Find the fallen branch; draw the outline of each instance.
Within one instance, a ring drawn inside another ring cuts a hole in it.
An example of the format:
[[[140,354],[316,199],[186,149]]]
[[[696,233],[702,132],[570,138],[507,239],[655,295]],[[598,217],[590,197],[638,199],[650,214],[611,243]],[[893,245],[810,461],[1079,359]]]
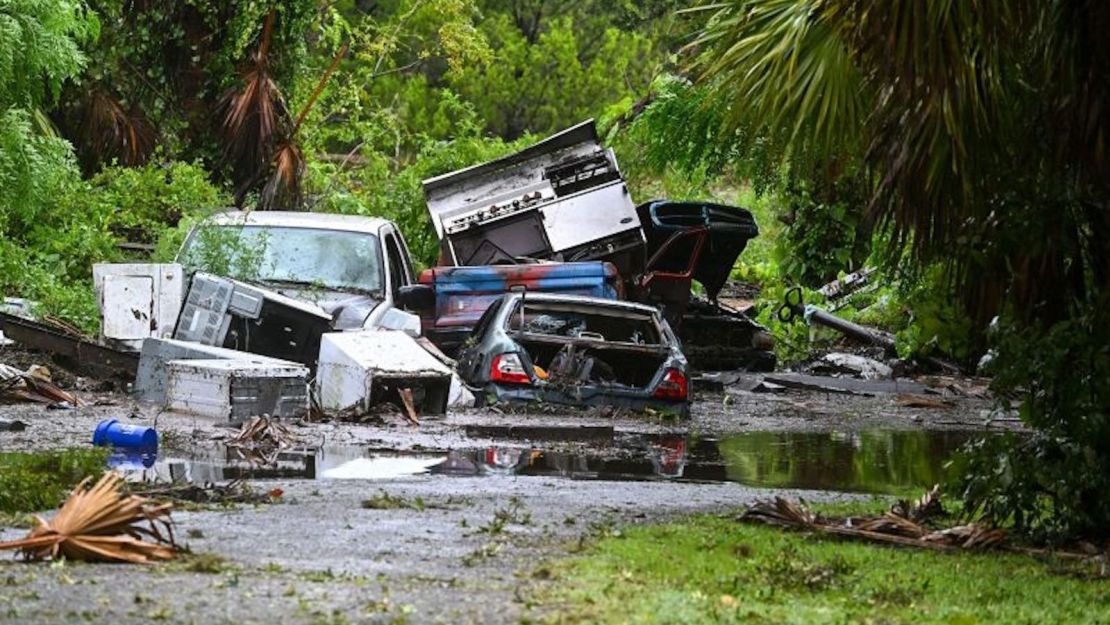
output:
[[[900,501],[889,511],[880,515],[840,519],[824,518],[811,511],[804,503],[777,496],[771,500],[760,501],[747,508],[737,519],[741,521],[762,523],[838,537],[946,552],[995,549],[1039,557],[1054,557],[1070,560],[1100,563],[1100,576],[1106,576],[1108,554],[1093,549],[1087,553],[1040,549],[1009,544],[1009,534],[1005,529],[973,523],[943,529],[931,530],[922,525],[927,518],[942,511],[936,486],[931,490],[911,506],[908,501]]]

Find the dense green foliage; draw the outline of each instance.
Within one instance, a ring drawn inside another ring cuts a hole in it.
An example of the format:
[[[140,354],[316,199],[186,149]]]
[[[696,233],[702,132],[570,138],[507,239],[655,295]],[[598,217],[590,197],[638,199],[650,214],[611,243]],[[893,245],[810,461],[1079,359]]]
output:
[[[996,624],[1053,622],[1100,623],[1110,618],[1110,590],[1102,580],[1062,575],[1030,557],[993,554],[950,554],[842,542],[771,528],[739,524],[731,518],[700,516],[669,524],[603,530],[600,540],[578,557],[543,570],[555,583],[539,592],[539,618],[561,623],[956,623]],[[879,501],[864,505],[871,513],[883,506]]]
[[[1000,315],[996,389],[1025,395],[1022,417],[1042,435],[1026,445],[982,451],[965,485],[970,508],[1045,531],[1060,529],[1105,536],[1110,509],[1092,502],[1106,497],[1106,482],[1090,477],[1091,463],[1110,454],[1109,349],[1080,331],[1107,326],[1110,285],[1110,166],[1105,147],[1110,117],[1110,52],[1099,29],[1110,21],[1106,4],[1093,2],[922,3],[900,0],[879,5],[858,0],[733,0],[707,4],[705,25],[697,41],[698,94],[719,117],[736,158],[775,163],[789,190],[793,180],[827,192],[849,184],[848,201],[877,229],[878,257],[890,274],[924,282],[908,291],[939,294],[939,303],[918,299],[915,312],[921,323],[902,334],[914,344],[945,343],[951,353],[971,355],[983,345],[989,320]],[[847,214],[818,194],[817,208],[797,222],[803,230],[800,242],[829,253],[825,231],[854,248],[857,242],[829,227]],[[935,330],[942,324],[955,331],[948,338]]]
[[[91,334],[97,329],[98,316],[91,288],[92,264],[99,262],[117,262],[145,257],[141,251],[121,249],[120,244],[126,242],[157,244],[160,259],[171,259],[184,234],[183,228],[169,229],[184,216],[187,225],[227,201],[209,181],[206,170],[198,166],[182,163],[172,163],[165,166],[152,164],[137,168],[110,167],[88,180],[82,180],[72,171],[51,189],[51,201],[39,203],[37,211],[32,203],[15,206],[0,242],[0,292],[27,297],[40,303],[39,313],[64,318]]]
[[[987,439],[976,444],[958,471],[970,507],[1000,522],[1008,522],[1051,538],[1079,534],[1105,535],[1110,503],[1106,496],[1110,489],[1110,422],[1107,417],[1110,404],[1110,329],[1103,311],[1091,311],[1050,327],[1015,327],[999,329],[996,384],[1004,388],[1025,387],[1026,391],[1020,417],[1036,429],[1034,435]],[[1102,307],[1110,305],[1110,299],[1103,297]]]
[[[591,40],[579,35],[575,21],[569,16],[554,19],[530,41],[529,34],[514,27],[510,14],[500,14],[483,21],[481,28],[497,54],[484,66],[469,66],[451,76],[451,86],[464,98],[474,103],[478,113],[491,131],[500,136],[515,138],[527,131],[547,132],[563,128],[604,111],[597,111],[599,103],[618,103],[642,91],[650,81],[653,68],[645,62],[653,44],[641,34],[610,27]]]
[[[99,449],[72,449],[60,451],[40,452],[0,452],[0,513],[39,512],[59,506],[75,485],[87,477],[97,478],[104,470],[107,451]]]

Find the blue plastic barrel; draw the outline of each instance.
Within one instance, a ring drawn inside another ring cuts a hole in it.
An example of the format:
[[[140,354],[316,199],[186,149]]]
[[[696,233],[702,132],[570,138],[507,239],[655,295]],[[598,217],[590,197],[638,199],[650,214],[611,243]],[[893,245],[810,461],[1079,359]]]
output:
[[[124,424],[114,419],[101,421],[97,426],[93,434],[92,443],[96,446],[108,446],[120,448],[152,450],[158,447],[158,434],[154,428],[144,426]]]

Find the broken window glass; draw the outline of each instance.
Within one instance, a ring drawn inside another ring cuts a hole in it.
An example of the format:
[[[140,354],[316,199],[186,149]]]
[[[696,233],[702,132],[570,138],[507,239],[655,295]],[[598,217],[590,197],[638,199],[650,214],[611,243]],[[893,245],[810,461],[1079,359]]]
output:
[[[303,228],[259,226],[206,226],[187,241],[181,256],[182,263],[190,271],[201,270],[229,277],[260,282],[380,294],[383,282],[379,241],[374,234]]]

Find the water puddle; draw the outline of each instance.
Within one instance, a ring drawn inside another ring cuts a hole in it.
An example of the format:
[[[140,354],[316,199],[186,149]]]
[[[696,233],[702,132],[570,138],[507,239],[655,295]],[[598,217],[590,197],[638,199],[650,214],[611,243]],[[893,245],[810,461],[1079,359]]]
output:
[[[322,478],[333,479],[387,479],[427,473],[429,469],[443,462],[442,455],[437,455],[424,457],[408,456],[390,456],[380,455],[375,457],[361,457],[352,459],[332,468],[324,470],[321,474]]]
[[[430,452],[390,452],[357,447],[326,447],[315,450],[296,450],[280,453],[272,465],[260,466],[245,459],[234,449],[219,447],[188,456],[133,456],[117,452],[108,462],[135,480],[218,482],[234,479],[393,479],[430,474],[452,476],[536,476],[571,479],[628,481],[633,480],[668,480],[690,482],[735,482],[753,486],[882,493],[929,486],[944,480],[944,464],[957,448],[976,434],[968,432],[904,431],[877,430],[847,433],[750,432],[717,439],[674,436],[617,435],[610,445],[581,453],[513,445]]]

